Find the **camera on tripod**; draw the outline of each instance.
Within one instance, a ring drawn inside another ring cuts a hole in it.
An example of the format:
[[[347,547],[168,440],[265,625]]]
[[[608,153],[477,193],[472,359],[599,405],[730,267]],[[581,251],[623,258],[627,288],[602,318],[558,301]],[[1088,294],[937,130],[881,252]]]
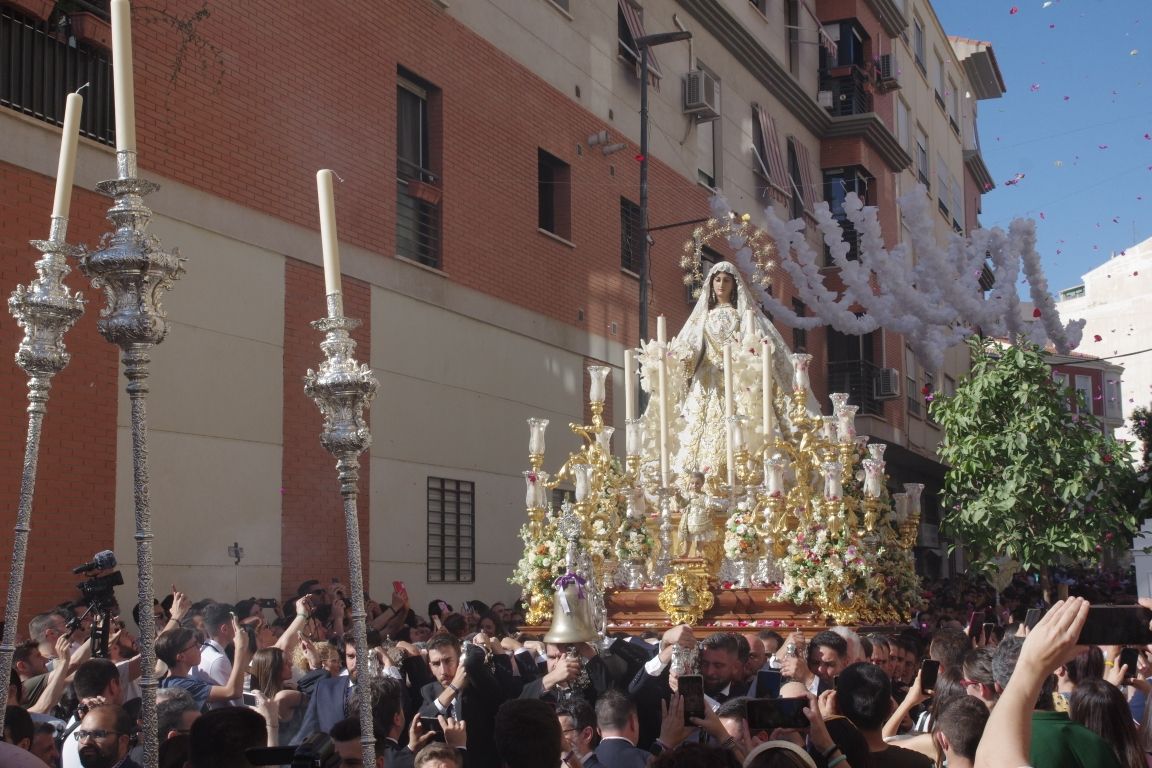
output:
[[[74,632],[81,627],[82,623],[90,614],[94,614],[92,638],[92,653],[94,657],[103,658],[108,657],[108,648],[111,613],[117,606],[113,588],[124,584],[123,576],[118,570],[102,574],[98,572],[114,569],[118,563],[112,550],[105,550],[96,554],[91,561],[73,569],[73,574],[98,573],[75,585],[89,607],[82,616],[75,616],[67,622],[68,629]]]

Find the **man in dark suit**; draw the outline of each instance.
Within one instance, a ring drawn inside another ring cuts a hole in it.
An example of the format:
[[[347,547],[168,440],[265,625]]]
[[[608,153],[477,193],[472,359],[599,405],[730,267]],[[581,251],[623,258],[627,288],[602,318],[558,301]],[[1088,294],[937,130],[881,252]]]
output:
[[[721,704],[733,698],[745,695],[748,690],[748,683],[741,680],[744,665],[740,658],[740,638],[732,633],[716,633],[705,638],[700,644],[699,657],[699,669],[703,682],[704,691],[706,695]]]
[[[470,643],[462,659],[460,645],[456,638],[446,634],[432,636],[427,645],[427,660],[436,681],[423,686],[421,692],[424,703],[420,710],[420,716],[427,717],[445,716],[464,721],[467,733],[467,748],[465,754],[464,768],[499,768],[500,764],[493,739],[495,718],[507,690],[486,667],[484,650]],[[497,672],[502,673],[502,666],[496,665]]]
[[[294,745],[299,745],[315,732],[327,733],[339,722],[344,719],[348,702],[356,699],[354,685],[357,661],[355,645],[351,633],[344,636],[347,676],[328,677],[317,682],[308,703],[300,729],[290,742]]]
[[[611,690],[604,693],[599,699],[596,706],[597,722],[603,738],[594,752],[599,764],[605,768],[644,768],[647,764],[651,754],[635,746],[639,735],[639,725],[635,703],[619,691]]]
[[[598,697],[608,689],[619,686],[620,680],[626,669],[625,661],[615,656],[599,655],[587,642],[576,645],[576,658],[569,658],[564,647],[553,644],[546,645],[547,665],[545,674],[525,684],[519,698],[525,699],[534,698],[553,703],[579,698],[594,706]],[[579,680],[581,671],[586,672],[587,682],[582,685]]]

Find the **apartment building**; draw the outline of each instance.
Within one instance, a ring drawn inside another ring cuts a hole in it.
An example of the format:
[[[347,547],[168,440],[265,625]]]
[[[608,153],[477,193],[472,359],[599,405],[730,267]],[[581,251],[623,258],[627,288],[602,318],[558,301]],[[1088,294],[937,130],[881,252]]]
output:
[[[307,324],[324,313],[313,174],[331,167],[344,179],[336,191],[347,313],[362,320],[356,353],[381,379],[370,416],[375,444],[362,459],[360,516],[368,592],[377,597],[403,578],[415,600],[514,599],[507,579],[518,556],[529,415],[551,419],[546,464],[555,469],[578,441],[564,426],[585,419],[586,364],[621,366],[624,349],[639,344],[640,155],[649,165],[650,312],[678,328],[690,311],[678,255],[717,188],[739,212],[765,208],[807,219],[820,199],[837,209],[850,189],[878,207],[887,242],[903,237],[895,198],[922,180],[937,209],[940,236],[977,225],[980,196],[992,187],[977,144],[976,102],[1004,91],[989,45],[948,39],[927,2],[888,0],[817,2],[790,0],[398,0],[325,4],[260,0],[216,6],[173,0],[162,10],[140,6],[134,15],[139,156],[143,175],[160,183],[151,231],[186,256],[188,272],[165,300],[173,331],[154,351],[149,405],[156,582],[223,599],[289,593],[305,578],[343,578],[343,520],[332,458],[319,446],[319,413],[302,392],[302,373],[318,364],[320,335]],[[89,82],[69,239],[96,246],[109,202],[92,190],[114,171],[105,6],[64,14],[48,2],[0,0],[2,44],[0,273],[10,287],[33,279],[31,239],[46,236],[64,94]],[[54,381],[41,454],[25,607],[34,611],[57,601],[73,585],[66,568],[106,546],[120,551],[125,579],[134,579],[131,471],[127,408],[115,350],[94,331],[100,301],[77,273],[68,282],[94,299],[66,342],[73,361]],[[849,391],[861,408],[858,430],[886,443],[892,481],[927,483],[921,563],[930,573],[948,569],[935,528],[941,469],[932,450],[940,433],[923,412],[922,387],[952,385],[966,369],[963,353],[953,352],[944,371],[922,371],[894,333],[856,337],[781,327],[785,340],[815,355],[813,386],[823,403],[830,391]],[[12,366],[0,374],[7,440],[0,454],[0,493],[17,498],[25,420],[25,375]],[[687,30],[692,39],[648,47],[649,71],[642,81],[638,38]],[[782,275],[773,293],[800,314],[811,313]],[[642,154],[639,109],[646,81],[652,130]],[[15,351],[21,331],[4,319],[0,344]],[[610,385],[606,420],[622,428],[623,414]],[[731,256],[726,242],[709,243],[709,258]]]

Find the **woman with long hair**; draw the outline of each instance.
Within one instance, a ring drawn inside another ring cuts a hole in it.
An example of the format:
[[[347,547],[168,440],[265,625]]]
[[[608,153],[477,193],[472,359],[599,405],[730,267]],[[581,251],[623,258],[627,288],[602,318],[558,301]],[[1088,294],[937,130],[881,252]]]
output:
[[[1121,765],[1125,768],[1148,768],[1148,761],[1143,749],[1127,702],[1118,688],[1100,678],[1089,677],[1079,681],[1072,693],[1069,704],[1069,718],[1094,732],[1113,748]]]
[[[299,729],[305,711],[306,697],[291,685],[292,670],[290,658],[278,647],[259,649],[253,656],[249,669],[251,676],[251,690],[256,699],[255,709],[263,714],[269,722],[270,746],[286,746]],[[277,733],[276,743],[272,744],[271,733],[274,729]]]

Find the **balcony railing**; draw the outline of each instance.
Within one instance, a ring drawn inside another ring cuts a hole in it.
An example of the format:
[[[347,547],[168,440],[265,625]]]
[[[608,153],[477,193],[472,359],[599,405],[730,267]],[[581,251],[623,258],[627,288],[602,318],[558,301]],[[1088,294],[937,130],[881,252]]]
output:
[[[114,122],[110,58],[105,50],[78,41],[73,48],[58,32],[57,28],[46,23],[35,23],[6,8],[0,8],[0,105],[55,125],[62,125],[66,95],[85,83],[89,86],[83,90],[84,104],[79,133],[104,144],[114,144]]]
[[[828,366],[828,384],[830,392],[843,392],[849,395],[849,404],[860,406],[860,414],[883,415],[883,402],[875,398],[874,385],[879,369],[875,364],[864,360],[853,360],[849,361],[829,361]]]
[[[870,79],[864,69],[855,65],[840,67],[836,67],[821,72],[819,89],[823,91],[830,91],[832,95],[831,104],[827,109],[834,116],[842,116],[868,113],[873,111],[873,104]]]
[[[441,268],[441,224],[440,189],[432,172],[401,158],[398,160],[396,222],[396,244],[397,254],[429,267]]]

